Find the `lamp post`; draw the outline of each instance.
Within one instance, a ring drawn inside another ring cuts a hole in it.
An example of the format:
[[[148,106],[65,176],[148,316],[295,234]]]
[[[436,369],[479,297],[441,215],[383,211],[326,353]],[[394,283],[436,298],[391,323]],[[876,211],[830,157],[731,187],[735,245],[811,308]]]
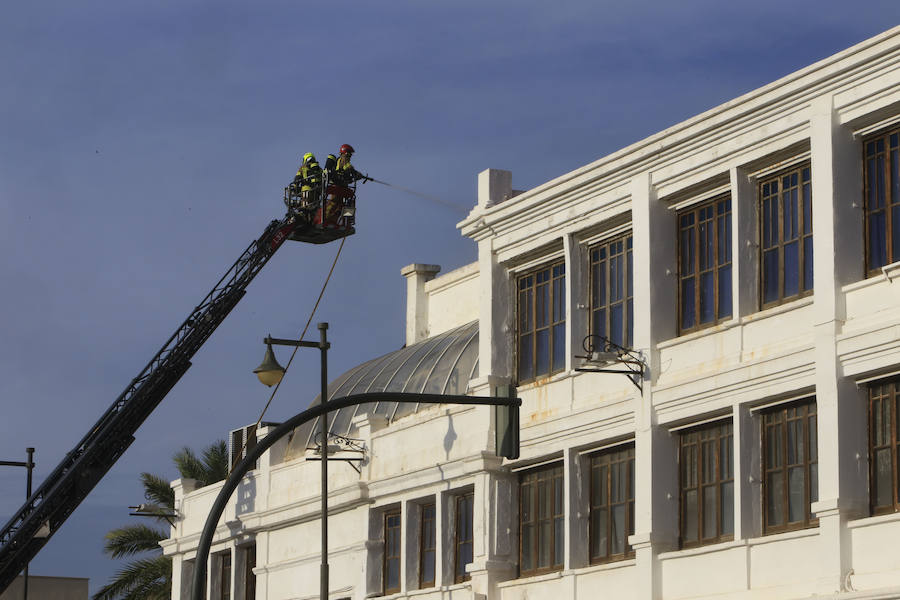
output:
[[[27,469],[26,484],[26,500],[30,499],[32,492],[32,475],[35,464],[33,461],[34,448],[30,447],[26,449],[27,458],[25,462],[17,461],[0,461],[0,466],[8,466],[23,467]],[[28,596],[28,588],[29,570],[27,562],[23,572],[23,599],[27,600]]]
[[[277,361],[271,348],[272,344],[299,347],[319,348],[321,360],[321,403],[324,407],[328,401],[327,390],[327,351],[330,346],[327,340],[328,323],[318,323],[320,342],[280,339],[267,336],[264,340],[268,347],[262,363],[254,371],[263,384],[271,386],[280,382],[286,370]],[[328,414],[327,410],[320,415],[321,484],[321,555],[320,578],[320,600],[328,600],[329,579],[327,514],[328,508],[327,496],[328,468]]]

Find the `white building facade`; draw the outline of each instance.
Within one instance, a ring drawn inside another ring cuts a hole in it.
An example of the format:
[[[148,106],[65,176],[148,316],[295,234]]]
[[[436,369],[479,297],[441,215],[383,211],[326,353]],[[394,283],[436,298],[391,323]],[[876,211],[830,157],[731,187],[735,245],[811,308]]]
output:
[[[349,371],[330,385],[331,397],[371,390],[489,395],[512,384],[521,400],[521,458],[503,460],[494,454],[494,414],[491,408],[386,404],[332,415],[329,427],[343,457],[361,456],[363,461],[329,466],[331,599],[378,597],[429,600],[768,598],[900,598],[900,239],[900,28],[894,29],[527,192],[513,191],[511,173],[490,169],[478,175],[478,204],[458,228],[478,245],[478,262],[440,276],[435,265],[412,264],[402,271],[407,280],[407,347]],[[316,424],[273,446],[242,484],[217,529],[209,564],[210,598],[318,599],[320,467],[314,452]],[[187,598],[199,534],[221,484],[195,490],[192,481],[174,482],[180,519],[162,547],[174,560],[174,598]],[[646,366],[643,377],[578,371],[589,333],[633,350]]]

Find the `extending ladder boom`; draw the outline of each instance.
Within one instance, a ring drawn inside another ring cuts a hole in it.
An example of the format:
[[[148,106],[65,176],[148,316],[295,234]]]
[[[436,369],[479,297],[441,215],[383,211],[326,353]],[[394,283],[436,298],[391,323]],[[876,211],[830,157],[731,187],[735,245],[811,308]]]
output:
[[[191,365],[190,360],[241,299],[251,281],[297,227],[291,219],[273,220],[257,240],[253,241],[201,302],[83,438],[69,453],[0,531],[0,592],[4,591],[132,443],[136,431]]]

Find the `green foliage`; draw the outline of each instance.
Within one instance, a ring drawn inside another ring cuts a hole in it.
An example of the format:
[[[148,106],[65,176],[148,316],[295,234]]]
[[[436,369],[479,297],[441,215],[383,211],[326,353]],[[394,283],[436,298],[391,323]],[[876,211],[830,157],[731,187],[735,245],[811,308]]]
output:
[[[154,552],[159,550],[159,543],[168,537],[164,531],[142,524],[123,527],[111,530],[105,536],[104,552],[114,559],[126,558],[144,552]]]
[[[226,479],[229,473],[227,450],[225,440],[219,440],[205,449],[202,454],[202,458],[198,458],[191,448],[185,447],[175,454],[173,460],[183,477],[195,479],[201,487]]]
[[[116,573],[109,583],[93,595],[92,600],[171,600],[172,559],[163,555],[159,543],[168,537],[167,531],[142,523],[110,530],[105,536],[104,552],[113,559],[135,558]],[[229,473],[226,442],[218,440],[203,450],[199,458],[190,448],[184,447],[173,456],[173,461],[181,477],[195,479],[200,487],[226,479]],[[146,501],[165,509],[173,509],[175,497],[167,479],[148,473],[140,473]],[[158,525],[168,525],[164,513],[154,519]]]

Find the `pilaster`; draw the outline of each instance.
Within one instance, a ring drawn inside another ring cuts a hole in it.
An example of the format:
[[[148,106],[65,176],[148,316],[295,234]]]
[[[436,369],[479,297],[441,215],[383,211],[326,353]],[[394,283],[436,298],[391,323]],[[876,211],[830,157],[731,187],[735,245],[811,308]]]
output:
[[[823,552],[820,583],[820,592],[841,592],[846,573],[852,568],[846,520],[863,514],[867,505],[865,468],[860,470],[855,457],[865,454],[865,404],[859,399],[855,384],[843,376],[837,353],[837,341],[845,316],[845,304],[841,286],[862,276],[861,216],[858,211],[858,185],[861,180],[858,164],[858,144],[849,132],[840,126],[833,105],[833,96],[827,95],[814,100],[810,108],[814,251],[814,320],[819,476],[818,501],[811,506],[818,519]],[[853,222],[859,222],[859,229],[854,232]]]
[[[497,584],[515,577],[516,565],[513,553],[516,545],[512,531],[516,530],[516,510],[517,502],[515,480],[513,475],[500,471],[489,471],[480,473],[476,476],[474,494],[473,561],[467,568],[471,580],[472,590],[475,597],[490,598],[500,598]]]
[[[653,406],[653,383],[658,378],[660,369],[657,343],[675,336],[676,329],[675,312],[676,259],[674,214],[658,201],[648,173],[642,173],[632,180],[632,210],[634,266],[634,348],[641,352],[648,365],[643,384],[643,392],[634,396],[633,407],[635,418],[635,534],[628,539],[635,551],[638,585],[637,598],[649,600],[661,597],[661,571],[657,557],[659,553],[674,548],[677,541],[677,471],[674,457],[678,454],[669,430],[658,427]]]
[[[732,314],[736,316],[745,316],[757,311],[759,303],[758,274],[758,255],[759,251],[758,238],[758,211],[755,182],[743,168],[729,168],[731,193],[732,245],[732,297],[733,301]]]

